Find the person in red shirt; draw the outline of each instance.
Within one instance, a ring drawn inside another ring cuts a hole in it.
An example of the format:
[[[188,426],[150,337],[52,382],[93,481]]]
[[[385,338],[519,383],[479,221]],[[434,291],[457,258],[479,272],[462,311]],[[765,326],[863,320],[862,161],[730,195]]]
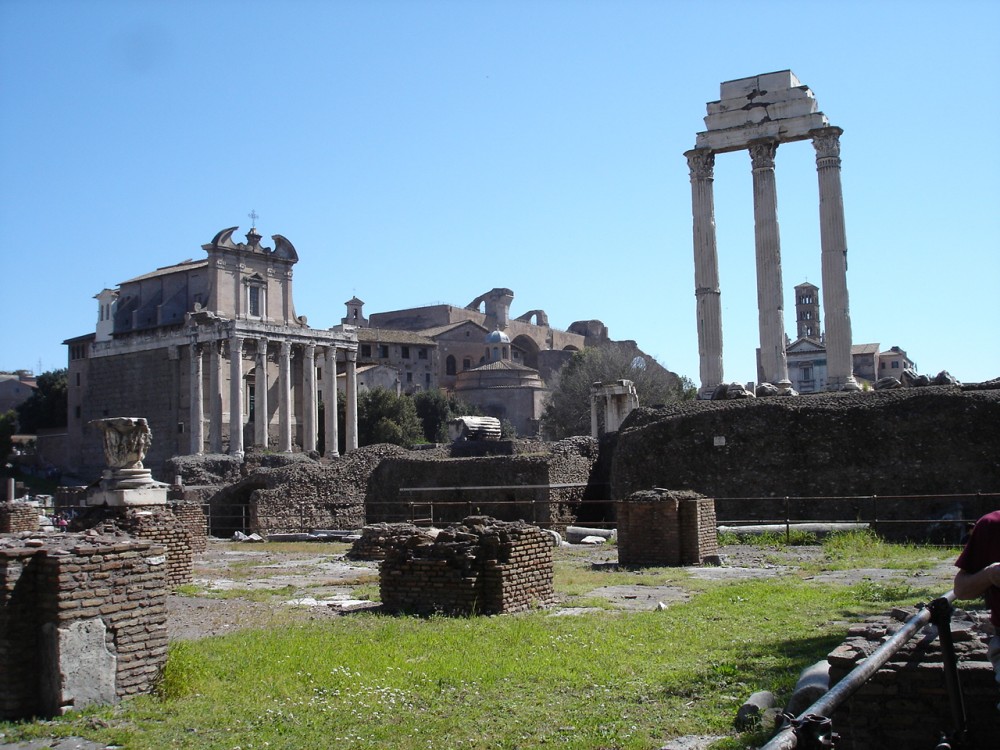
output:
[[[995,634],[989,643],[989,657],[1000,683],[1000,509],[984,516],[976,523],[962,552],[954,564],[960,569],[955,577],[953,589],[957,599],[972,599],[983,596],[991,611],[991,620]]]

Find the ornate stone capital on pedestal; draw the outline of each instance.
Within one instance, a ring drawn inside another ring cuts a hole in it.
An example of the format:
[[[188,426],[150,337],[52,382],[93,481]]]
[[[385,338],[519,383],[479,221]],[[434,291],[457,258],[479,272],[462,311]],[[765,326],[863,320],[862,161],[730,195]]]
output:
[[[841,128],[832,126],[830,127],[817,129],[810,131],[812,138],[812,142],[816,151],[817,157],[817,162],[819,166],[826,166],[820,161],[830,159],[835,160],[833,165],[839,165],[840,161],[840,135],[844,132]]]
[[[153,480],[150,470],[144,467],[142,462],[152,442],[152,433],[145,418],[115,417],[90,421],[102,431],[104,452],[108,466],[99,485],[88,490],[87,505],[127,506],[132,505],[162,505],[166,503],[166,485]]]
[[[765,140],[752,143],[748,148],[751,158],[753,170],[764,169],[774,169],[775,164],[774,160],[779,143],[774,140]]]
[[[691,180],[712,180],[714,176],[715,153],[710,150],[706,149],[693,149],[686,152],[685,153],[689,166]]]
[[[114,469],[144,469],[142,462],[152,442],[152,433],[145,418],[115,417],[95,420],[89,422],[102,430],[104,453],[108,467]]]

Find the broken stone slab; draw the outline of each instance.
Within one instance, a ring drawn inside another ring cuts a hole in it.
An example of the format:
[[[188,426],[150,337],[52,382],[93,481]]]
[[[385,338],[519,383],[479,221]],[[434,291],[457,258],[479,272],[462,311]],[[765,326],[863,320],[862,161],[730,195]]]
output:
[[[603,537],[593,535],[589,535],[582,538],[579,542],[580,544],[591,545],[598,545],[606,543],[608,540]]]
[[[266,541],[259,535],[254,533],[247,535],[239,531],[235,531],[232,537],[232,541],[249,542],[253,543]]]
[[[116,688],[117,657],[107,649],[107,628],[101,617],[88,620],[80,620],[61,627],[52,622],[42,625],[43,653],[42,694],[48,713],[57,715],[91,706],[118,703]]]

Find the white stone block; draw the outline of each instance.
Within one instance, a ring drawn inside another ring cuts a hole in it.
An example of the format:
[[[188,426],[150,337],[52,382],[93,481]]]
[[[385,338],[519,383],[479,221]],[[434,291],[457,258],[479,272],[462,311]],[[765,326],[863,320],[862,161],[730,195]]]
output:
[[[798,78],[789,70],[783,70],[758,76],[758,90],[770,92],[794,88],[802,85]]]
[[[718,130],[756,124],[768,119],[768,108],[762,107],[752,107],[719,114],[706,116],[704,120],[707,130]]]
[[[818,112],[818,105],[815,99],[798,99],[798,100],[779,102],[767,105],[766,109],[768,117],[773,120],[780,119],[785,119],[813,114]]]
[[[810,130],[829,126],[829,121],[823,113],[818,112],[810,115],[780,120],[771,120],[752,125],[727,129],[701,132],[696,135],[696,148],[710,149],[718,154],[747,148],[755,140],[766,138],[776,139],[780,142],[789,142],[810,138]]]
[[[720,100],[731,98],[744,97],[756,91],[775,91],[797,87],[801,84],[795,75],[789,70],[785,70],[723,82],[720,87]]]

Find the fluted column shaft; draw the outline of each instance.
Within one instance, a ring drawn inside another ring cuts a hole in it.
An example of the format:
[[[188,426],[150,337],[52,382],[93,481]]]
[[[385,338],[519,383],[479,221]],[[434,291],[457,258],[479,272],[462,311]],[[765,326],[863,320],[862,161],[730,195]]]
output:
[[[229,454],[242,458],[244,453],[243,436],[243,373],[242,368],[243,346],[243,338],[235,335],[230,338],[230,405]]]
[[[716,230],[714,211],[714,153],[705,149],[695,149],[685,153],[689,163],[692,194],[693,231],[696,307],[701,387],[702,391],[710,391],[723,381],[723,344]]]
[[[303,450],[307,452],[316,450],[316,439],[317,435],[316,422],[317,407],[316,402],[316,396],[315,345],[309,344],[304,348],[303,377],[302,418],[303,428]]]
[[[190,455],[201,455],[204,451],[204,398],[202,345],[192,340],[190,351]]]
[[[757,282],[761,364],[765,382],[776,383],[788,380],[783,313],[783,294],[780,249],[780,237],[777,214],[777,197],[774,170],[774,158],[778,145],[774,140],[752,144],[749,148],[752,162]]]
[[[329,346],[326,350],[326,357],[324,369],[324,405],[325,449],[324,456],[329,457],[335,457],[339,455],[339,435],[337,415],[337,350],[335,346]]]
[[[821,254],[822,292],[826,318],[825,341],[827,352],[827,386],[828,390],[857,389],[857,384],[853,376],[853,363],[851,354],[852,336],[846,275],[847,267],[847,246],[841,182],[840,137],[843,131],[836,126],[811,131],[816,155],[820,201]]]
[[[268,445],[268,432],[269,422],[267,352],[268,340],[260,337],[257,341],[255,383],[255,400],[254,441],[256,446],[267,449]]]
[[[345,443],[345,451],[349,452],[358,448],[358,425],[357,402],[357,370],[356,366],[357,352],[352,350],[345,351],[346,359],[345,375],[346,384]]]
[[[599,433],[598,410],[598,395],[592,388],[591,393],[591,405],[590,414],[591,436],[596,439],[600,437]]]
[[[209,450],[213,453],[218,454],[222,453],[222,436],[223,402],[222,386],[223,376],[222,370],[221,341],[211,341],[210,346],[209,371],[209,396],[210,400],[209,417]]]
[[[292,452],[291,409],[291,382],[290,369],[291,345],[288,340],[281,340],[279,351],[278,385],[279,393],[279,450],[286,453]]]

